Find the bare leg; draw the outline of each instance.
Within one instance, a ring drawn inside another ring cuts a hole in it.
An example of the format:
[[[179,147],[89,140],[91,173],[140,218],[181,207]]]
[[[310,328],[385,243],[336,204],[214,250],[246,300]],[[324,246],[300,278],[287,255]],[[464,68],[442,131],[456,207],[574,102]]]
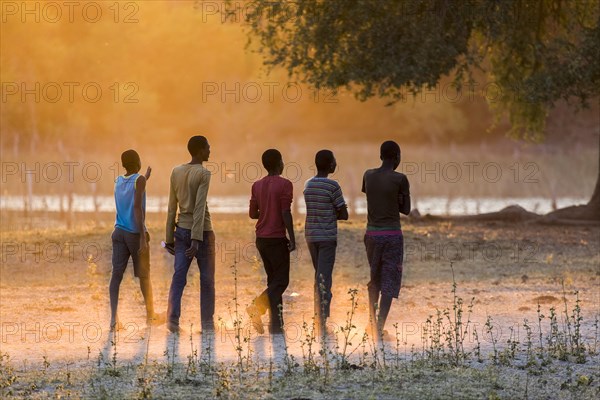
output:
[[[112,329],[118,321],[117,313],[119,294],[119,290],[121,282],[123,278],[123,272],[119,273],[113,271],[110,282],[109,286],[109,290],[111,310],[111,316],[110,325]]]
[[[376,308],[379,301],[379,288],[369,282],[368,289],[369,306],[368,304],[369,311],[369,315],[371,330],[375,331],[377,321],[377,317]]]
[[[377,329],[380,336],[383,332],[383,330],[391,307],[392,299],[394,299],[390,296],[382,294],[379,305],[379,313],[377,323]]]
[[[147,318],[151,318],[154,317],[153,298],[153,294],[152,289],[151,282],[149,277],[139,277],[140,284],[140,288],[145,302],[147,314]]]

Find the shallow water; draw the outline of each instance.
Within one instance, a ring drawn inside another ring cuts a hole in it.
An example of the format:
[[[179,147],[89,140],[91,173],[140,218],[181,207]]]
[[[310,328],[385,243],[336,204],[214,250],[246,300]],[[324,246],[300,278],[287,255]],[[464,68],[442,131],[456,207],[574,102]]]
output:
[[[420,197],[413,200],[413,208],[417,208],[422,214],[445,215],[468,215],[498,211],[508,206],[517,204],[529,211],[544,214],[554,209],[552,200],[544,197],[489,197],[473,198],[463,197],[449,198],[441,197]],[[69,196],[51,195],[36,195],[31,197],[7,195],[0,197],[0,209],[8,211],[21,211],[25,210],[57,212],[69,210]],[[71,201],[71,211],[78,212],[115,212],[114,197],[108,196],[73,195]],[[211,213],[218,214],[247,214],[248,196],[211,196],[208,203]],[[147,201],[147,213],[166,212],[168,201],[167,196],[148,196]],[[366,214],[367,210],[366,198],[362,197],[348,199],[350,212],[361,215]],[[556,198],[556,207],[560,208],[580,204],[584,204],[588,201],[582,198],[570,197]],[[305,215],[305,204],[303,198],[297,198],[297,211]]]

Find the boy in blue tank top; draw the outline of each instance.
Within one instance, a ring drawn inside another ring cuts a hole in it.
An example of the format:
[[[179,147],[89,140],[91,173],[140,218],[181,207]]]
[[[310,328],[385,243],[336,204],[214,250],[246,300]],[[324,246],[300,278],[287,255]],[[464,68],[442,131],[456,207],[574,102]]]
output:
[[[145,226],[145,209],[146,197],[145,193],[146,183],[152,171],[149,166],[145,175],[140,175],[141,161],[138,153],[134,150],[127,150],[121,154],[122,164],[127,173],[116,178],[114,192],[116,208],[116,215],[115,228],[112,234],[112,273],[109,288],[111,311],[110,329],[114,331],[122,328],[117,315],[119,288],[130,257],[133,262],[134,274],[139,280],[146,307],[148,325],[158,325],[165,322],[164,315],[159,315],[154,312],[152,289],[150,279],[149,246],[149,235]]]

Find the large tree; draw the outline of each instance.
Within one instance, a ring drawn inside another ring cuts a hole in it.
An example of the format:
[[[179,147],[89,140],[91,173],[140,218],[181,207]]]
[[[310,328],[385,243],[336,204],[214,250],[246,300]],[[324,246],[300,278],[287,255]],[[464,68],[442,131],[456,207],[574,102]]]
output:
[[[490,105],[498,120],[507,117],[511,125],[509,135],[531,141],[543,141],[547,114],[558,101],[567,101],[575,108],[586,107],[589,101],[597,101],[600,93],[600,0],[314,0],[290,1],[254,0],[244,9],[252,38],[269,67],[285,67],[290,75],[317,88],[347,89],[363,100],[376,96],[387,98],[394,102],[405,96],[436,87],[442,79],[451,78],[457,88],[473,87],[480,70],[484,73],[488,87],[492,83],[496,92]],[[600,219],[600,175],[589,204],[567,210],[565,216],[583,219]]]

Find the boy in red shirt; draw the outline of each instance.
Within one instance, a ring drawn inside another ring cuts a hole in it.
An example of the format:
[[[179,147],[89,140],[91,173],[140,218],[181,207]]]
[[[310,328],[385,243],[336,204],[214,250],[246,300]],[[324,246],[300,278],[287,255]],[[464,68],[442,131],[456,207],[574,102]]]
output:
[[[258,333],[264,333],[261,316],[270,310],[270,333],[283,333],[283,319],[282,296],[289,283],[290,261],[290,252],[295,250],[295,239],[291,209],[291,205],[293,198],[293,186],[290,181],[280,176],[283,171],[284,165],[280,151],[274,149],[269,149],[264,152],[262,156],[263,165],[269,174],[253,184],[249,208],[249,217],[258,220],[256,227],[256,245],[262,259],[267,277],[267,289],[260,294],[247,309],[253,324]],[[287,231],[289,239],[285,236]]]

